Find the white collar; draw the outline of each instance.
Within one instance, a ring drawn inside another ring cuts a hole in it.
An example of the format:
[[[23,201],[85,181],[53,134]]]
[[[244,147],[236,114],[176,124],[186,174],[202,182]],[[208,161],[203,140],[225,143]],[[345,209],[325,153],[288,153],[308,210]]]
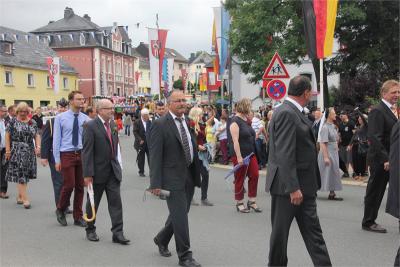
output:
[[[382,98],[383,99],[381,99],[384,104],[387,105],[390,110],[393,105],[389,103],[389,102]]]
[[[173,118],[174,121],[177,117],[178,119],[179,117],[175,115],[175,114],[170,111],[169,112]],[[183,115],[179,118],[182,119],[184,119],[184,115]]]
[[[289,96],[286,100],[287,100],[296,106],[300,112],[303,112],[303,108],[304,109],[297,101],[293,99]]]
[[[99,114],[98,117],[101,121],[104,126],[105,121]],[[110,124],[111,119],[109,122]]]

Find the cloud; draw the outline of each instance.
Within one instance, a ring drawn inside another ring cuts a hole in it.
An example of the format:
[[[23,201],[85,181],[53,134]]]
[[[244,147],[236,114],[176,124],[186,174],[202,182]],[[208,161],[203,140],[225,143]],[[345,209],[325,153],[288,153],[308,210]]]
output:
[[[148,42],[147,31],[146,27],[156,27],[156,13],[159,17],[159,26],[168,30],[167,46],[175,49],[187,57],[193,52],[200,50],[204,50],[210,52],[213,14],[212,7],[219,6],[220,0],[102,0],[34,0],[1,0],[0,23],[1,25],[23,31],[30,31],[46,25],[51,20],[57,20],[63,17],[64,10],[67,6],[73,8],[75,14],[82,16],[87,13],[90,16],[92,21],[100,26],[111,26],[115,21],[120,25],[129,26],[129,34],[135,46],[142,42]],[[140,24],[139,28],[135,27],[138,22]]]

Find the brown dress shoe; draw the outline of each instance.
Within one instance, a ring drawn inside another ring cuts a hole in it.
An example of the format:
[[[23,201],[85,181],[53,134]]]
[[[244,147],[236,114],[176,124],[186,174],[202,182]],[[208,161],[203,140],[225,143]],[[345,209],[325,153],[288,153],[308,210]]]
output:
[[[387,233],[387,230],[379,225],[375,223],[370,226],[362,226],[362,229],[368,231],[379,233]]]

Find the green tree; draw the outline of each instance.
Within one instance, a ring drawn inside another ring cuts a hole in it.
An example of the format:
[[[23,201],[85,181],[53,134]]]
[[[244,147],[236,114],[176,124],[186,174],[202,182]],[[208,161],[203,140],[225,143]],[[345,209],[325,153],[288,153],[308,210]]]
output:
[[[183,84],[181,79],[176,80],[173,84],[173,88],[183,90]]]

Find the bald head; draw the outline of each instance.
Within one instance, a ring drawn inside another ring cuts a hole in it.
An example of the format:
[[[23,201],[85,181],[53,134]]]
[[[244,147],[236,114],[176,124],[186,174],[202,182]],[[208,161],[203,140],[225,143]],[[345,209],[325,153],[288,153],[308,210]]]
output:
[[[114,106],[112,102],[110,100],[106,99],[102,99],[97,102],[96,107],[97,114],[105,121],[109,121],[113,116],[114,112]]]

